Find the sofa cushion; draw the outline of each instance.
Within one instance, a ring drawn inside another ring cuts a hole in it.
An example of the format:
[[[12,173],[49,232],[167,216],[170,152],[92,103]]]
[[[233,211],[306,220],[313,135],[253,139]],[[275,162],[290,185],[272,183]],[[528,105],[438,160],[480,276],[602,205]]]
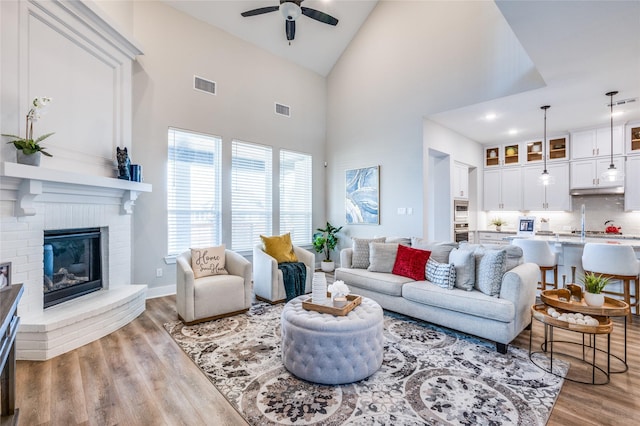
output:
[[[475,288],[485,294],[492,296],[499,296],[502,279],[505,272],[506,250],[487,250],[481,258],[480,263],[477,269]]]
[[[476,252],[476,268],[479,264],[479,257],[487,250],[500,250],[504,249],[506,252],[506,272],[523,263],[524,263],[523,250],[519,247],[511,244],[507,245],[493,244],[473,244],[464,242],[460,244],[459,248]]]
[[[418,303],[430,306],[433,306],[453,311],[504,322],[510,322],[514,320],[515,316],[515,308],[512,302],[504,299],[489,296],[479,291],[467,291],[456,288],[450,290],[439,287],[434,284],[427,281],[417,281],[404,284],[402,287],[402,296],[406,299]]]
[[[456,280],[456,267],[452,264],[441,263],[429,258],[426,267],[426,279],[442,288],[451,289],[454,287]]]
[[[191,248],[191,265],[195,279],[215,275],[224,275],[228,274],[225,268],[225,245],[220,245],[220,246],[205,248]]]
[[[394,243],[401,244],[406,246],[410,246],[411,244],[411,238],[407,237],[404,237],[393,236],[389,237],[386,237],[385,240],[386,243]]]
[[[455,265],[456,275],[455,287],[468,291],[473,290],[475,282],[476,271],[475,264],[475,257],[473,251],[472,251],[457,248],[452,250],[449,256],[449,263]]]
[[[369,258],[370,264],[367,270],[374,272],[380,272],[391,273],[395,262],[398,249],[398,244],[390,243],[384,243],[372,242],[369,244],[370,260]]]
[[[368,268],[370,263],[369,260],[370,256],[369,247],[369,243],[373,242],[377,242],[381,243],[385,242],[385,237],[381,237],[377,238],[370,239],[352,238],[352,245],[353,251],[351,268],[357,268],[364,269]]]
[[[392,272],[393,274],[408,277],[417,280],[424,280],[426,264],[431,254],[429,251],[398,245],[398,250],[395,263]]]
[[[424,239],[416,237],[411,237],[411,247],[424,250],[431,251],[431,258],[441,263],[448,263],[449,255],[453,249],[459,245],[454,242],[429,242]]]
[[[265,253],[274,258],[278,263],[289,262],[299,262],[294,251],[290,236],[290,232],[279,236],[268,236],[260,235],[264,248]]]
[[[357,288],[362,288],[386,295],[401,297],[402,293],[402,285],[413,280],[403,276],[377,272],[371,272],[366,270],[350,268],[337,268],[335,272],[335,279],[344,281],[350,288],[353,293],[358,294]]]

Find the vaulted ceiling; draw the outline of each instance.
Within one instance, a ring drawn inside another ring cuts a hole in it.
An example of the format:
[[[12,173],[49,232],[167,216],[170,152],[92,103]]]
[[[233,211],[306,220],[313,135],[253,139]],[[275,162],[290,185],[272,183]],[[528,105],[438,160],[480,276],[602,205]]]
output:
[[[405,0],[380,0],[394,6],[385,8],[387,14],[385,31],[403,35],[393,59],[400,64],[398,75],[389,77],[399,79],[408,92],[415,86],[425,90],[425,85],[432,85],[434,93],[448,87],[452,95],[452,103],[443,102],[440,109],[422,112],[425,116],[480,143],[495,143],[541,137],[543,123],[541,105],[549,104],[549,134],[580,128],[609,125],[609,114],[607,92],[613,90],[621,92],[613,100],[640,99],[640,1],[505,1],[487,2],[487,7],[495,7],[500,13],[495,15],[508,24],[510,31],[502,31],[499,36],[505,38],[505,45],[518,45],[513,51],[514,62],[530,61],[533,65],[532,73],[526,77],[536,84],[517,84],[511,96],[493,98],[488,93],[486,102],[459,105],[465,94],[456,93],[463,79],[481,67],[492,66],[500,78],[509,70],[491,62],[491,57],[478,57],[471,41],[465,38],[465,26],[448,16],[443,30],[433,42],[448,46],[458,55],[451,59],[458,69],[448,75],[433,79],[423,67],[424,58],[419,57],[426,29],[415,19],[409,23],[402,11],[413,2]],[[240,13],[252,9],[278,5],[279,0],[216,1],[164,0],[167,4],[326,77],[360,30],[372,31],[366,19],[379,2],[368,0],[304,0],[301,5],[327,13],[339,19],[338,25],[334,27],[303,16],[296,18],[296,38],[289,44],[286,39],[284,18],[279,11],[243,18]],[[616,123],[640,120],[640,100],[614,107],[619,114],[614,119]],[[433,1],[429,14],[440,14],[446,3]],[[501,22],[487,23],[486,32],[495,32]],[[490,112],[496,116],[492,121],[485,118]],[[505,75],[504,80],[521,77]],[[414,72],[403,72],[414,67]]]

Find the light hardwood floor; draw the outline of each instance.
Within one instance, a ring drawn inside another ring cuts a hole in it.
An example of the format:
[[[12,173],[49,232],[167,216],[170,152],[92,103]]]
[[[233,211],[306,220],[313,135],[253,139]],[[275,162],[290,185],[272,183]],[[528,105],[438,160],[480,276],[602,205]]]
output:
[[[147,300],[147,310],[130,324],[97,341],[45,362],[17,361],[17,405],[20,411],[20,425],[246,425],[242,418],[175,343],[163,327],[164,323],[177,319],[174,296]],[[627,373],[612,375],[609,385],[595,386],[565,382],[549,421],[548,425],[611,425],[638,424],[640,420],[640,317],[629,328],[629,369]],[[620,353],[622,346],[622,322],[617,321],[612,338],[612,349]],[[524,331],[512,344],[527,349],[529,345],[529,331]],[[543,328],[539,323],[533,322],[534,346],[540,344]]]

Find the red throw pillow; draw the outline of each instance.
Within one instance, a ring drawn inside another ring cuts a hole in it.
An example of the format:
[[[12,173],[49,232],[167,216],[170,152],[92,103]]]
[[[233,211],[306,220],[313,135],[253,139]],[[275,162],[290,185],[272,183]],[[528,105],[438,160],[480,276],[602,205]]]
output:
[[[418,281],[425,280],[425,266],[432,252],[430,251],[412,248],[399,244],[395,263],[393,267],[392,274],[404,276]]]

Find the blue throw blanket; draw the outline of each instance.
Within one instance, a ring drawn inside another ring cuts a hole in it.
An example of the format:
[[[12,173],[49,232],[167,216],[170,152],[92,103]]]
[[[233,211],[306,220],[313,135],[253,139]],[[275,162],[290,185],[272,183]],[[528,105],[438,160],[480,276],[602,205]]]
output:
[[[286,295],[286,300],[288,301],[305,293],[306,273],[306,267],[304,263],[300,262],[284,262],[278,264],[278,268],[282,271],[284,284]]]

